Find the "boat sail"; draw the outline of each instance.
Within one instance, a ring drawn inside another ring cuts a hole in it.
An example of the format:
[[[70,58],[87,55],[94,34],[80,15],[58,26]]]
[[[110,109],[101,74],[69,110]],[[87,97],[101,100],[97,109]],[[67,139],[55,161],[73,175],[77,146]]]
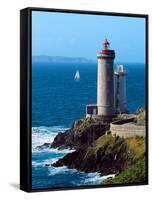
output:
[[[79,70],[77,70],[74,78],[76,80],[80,80],[80,77]]]

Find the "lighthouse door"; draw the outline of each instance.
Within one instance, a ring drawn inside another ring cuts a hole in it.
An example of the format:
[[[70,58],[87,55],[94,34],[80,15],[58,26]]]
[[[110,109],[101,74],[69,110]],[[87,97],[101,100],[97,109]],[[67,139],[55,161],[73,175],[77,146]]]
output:
[[[93,115],[96,115],[96,108],[93,108]]]

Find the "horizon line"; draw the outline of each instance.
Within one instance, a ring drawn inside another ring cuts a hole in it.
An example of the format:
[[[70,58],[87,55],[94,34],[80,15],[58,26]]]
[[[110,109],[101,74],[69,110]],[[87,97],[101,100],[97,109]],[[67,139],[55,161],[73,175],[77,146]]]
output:
[[[85,57],[78,56],[76,57],[72,56],[74,57],[70,56],[65,56],[61,55],[57,56],[53,55],[55,56],[51,55],[33,55],[30,57],[60,57],[69,58],[78,59],[82,58],[80,59],[85,59],[89,61],[89,60],[95,62],[97,62],[97,59],[96,59]],[[146,62],[142,61],[144,62],[132,61],[117,61],[117,60],[113,63],[119,63],[117,62],[122,63],[131,63],[142,64],[146,64]]]

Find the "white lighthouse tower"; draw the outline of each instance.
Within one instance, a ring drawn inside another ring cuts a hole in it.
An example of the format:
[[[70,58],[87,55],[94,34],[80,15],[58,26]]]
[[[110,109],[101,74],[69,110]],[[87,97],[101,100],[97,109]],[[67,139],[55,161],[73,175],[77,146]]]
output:
[[[103,43],[103,49],[99,52],[97,53],[98,65],[98,72],[97,91],[97,101],[98,115],[104,116],[108,116],[110,117],[114,115],[115,114],[114,95],[114,69],[113,64],[114,66],[115,51],[109,48],[110,44],[107,40],[106,38]]]
[[[114,73],[114,90],[115,96],[114,94],[115,98],[115,109],[117,114],[121,113],[125,113],[127,112],[127,108],[126,91],[126,78],[127,72],[128,71],[124,70],[123,65],[119,65],[118,64],[117,69]]]
[[[103,48],[101,51],[97,53],[98,64],[97,85],[97,104],[92,104],[86,105],[86,117],[92,117],[104,120],[104,121],[108,121],[112,119],[115,116],[120,113],[125,113],[127,112],[126,101],[126,76],[127,72],[123,69],[123,65],[118,65],[117,69],[114,73],[114,67],[115,51],[110,49],[110,43],[109,43],[106,38],[103,43]]]

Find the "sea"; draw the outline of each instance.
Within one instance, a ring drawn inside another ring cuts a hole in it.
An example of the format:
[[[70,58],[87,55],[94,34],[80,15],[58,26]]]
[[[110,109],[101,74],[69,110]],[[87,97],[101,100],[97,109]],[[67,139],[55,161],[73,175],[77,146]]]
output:
[[[108,176],[103,176],[98,173],[86,173],[78,171],[75,169],[69,169],[65,166],[61,167],[53,167],[49,165],[73,150],[65,149],[66,150],[49,149],[37,150],[36,147],[45,143],[51,143],[58,132],[63,132],[71,127],[72,123],[76,120],[85,116],[86,106],[87,104],[96,103],[97,89],[97,62],[79,63],[74,62],[68,63],[41,61],[33,61],[32,66],[32,189],[45,189],[56,188],[73,187],[91,185],[98,185],[105,179],[114,175],[112,174]],[[127,103],[127,108],[130,113],[134,113],[138,108],[145,107],[146,86],[145,77],[145,65],[137,63],[121,63],[127,71],[126,83]],[[74,77],[77,70],[79,70],[80,76],[80,80],[76,81]],[[117,63],[115,65],[116,68]]]

